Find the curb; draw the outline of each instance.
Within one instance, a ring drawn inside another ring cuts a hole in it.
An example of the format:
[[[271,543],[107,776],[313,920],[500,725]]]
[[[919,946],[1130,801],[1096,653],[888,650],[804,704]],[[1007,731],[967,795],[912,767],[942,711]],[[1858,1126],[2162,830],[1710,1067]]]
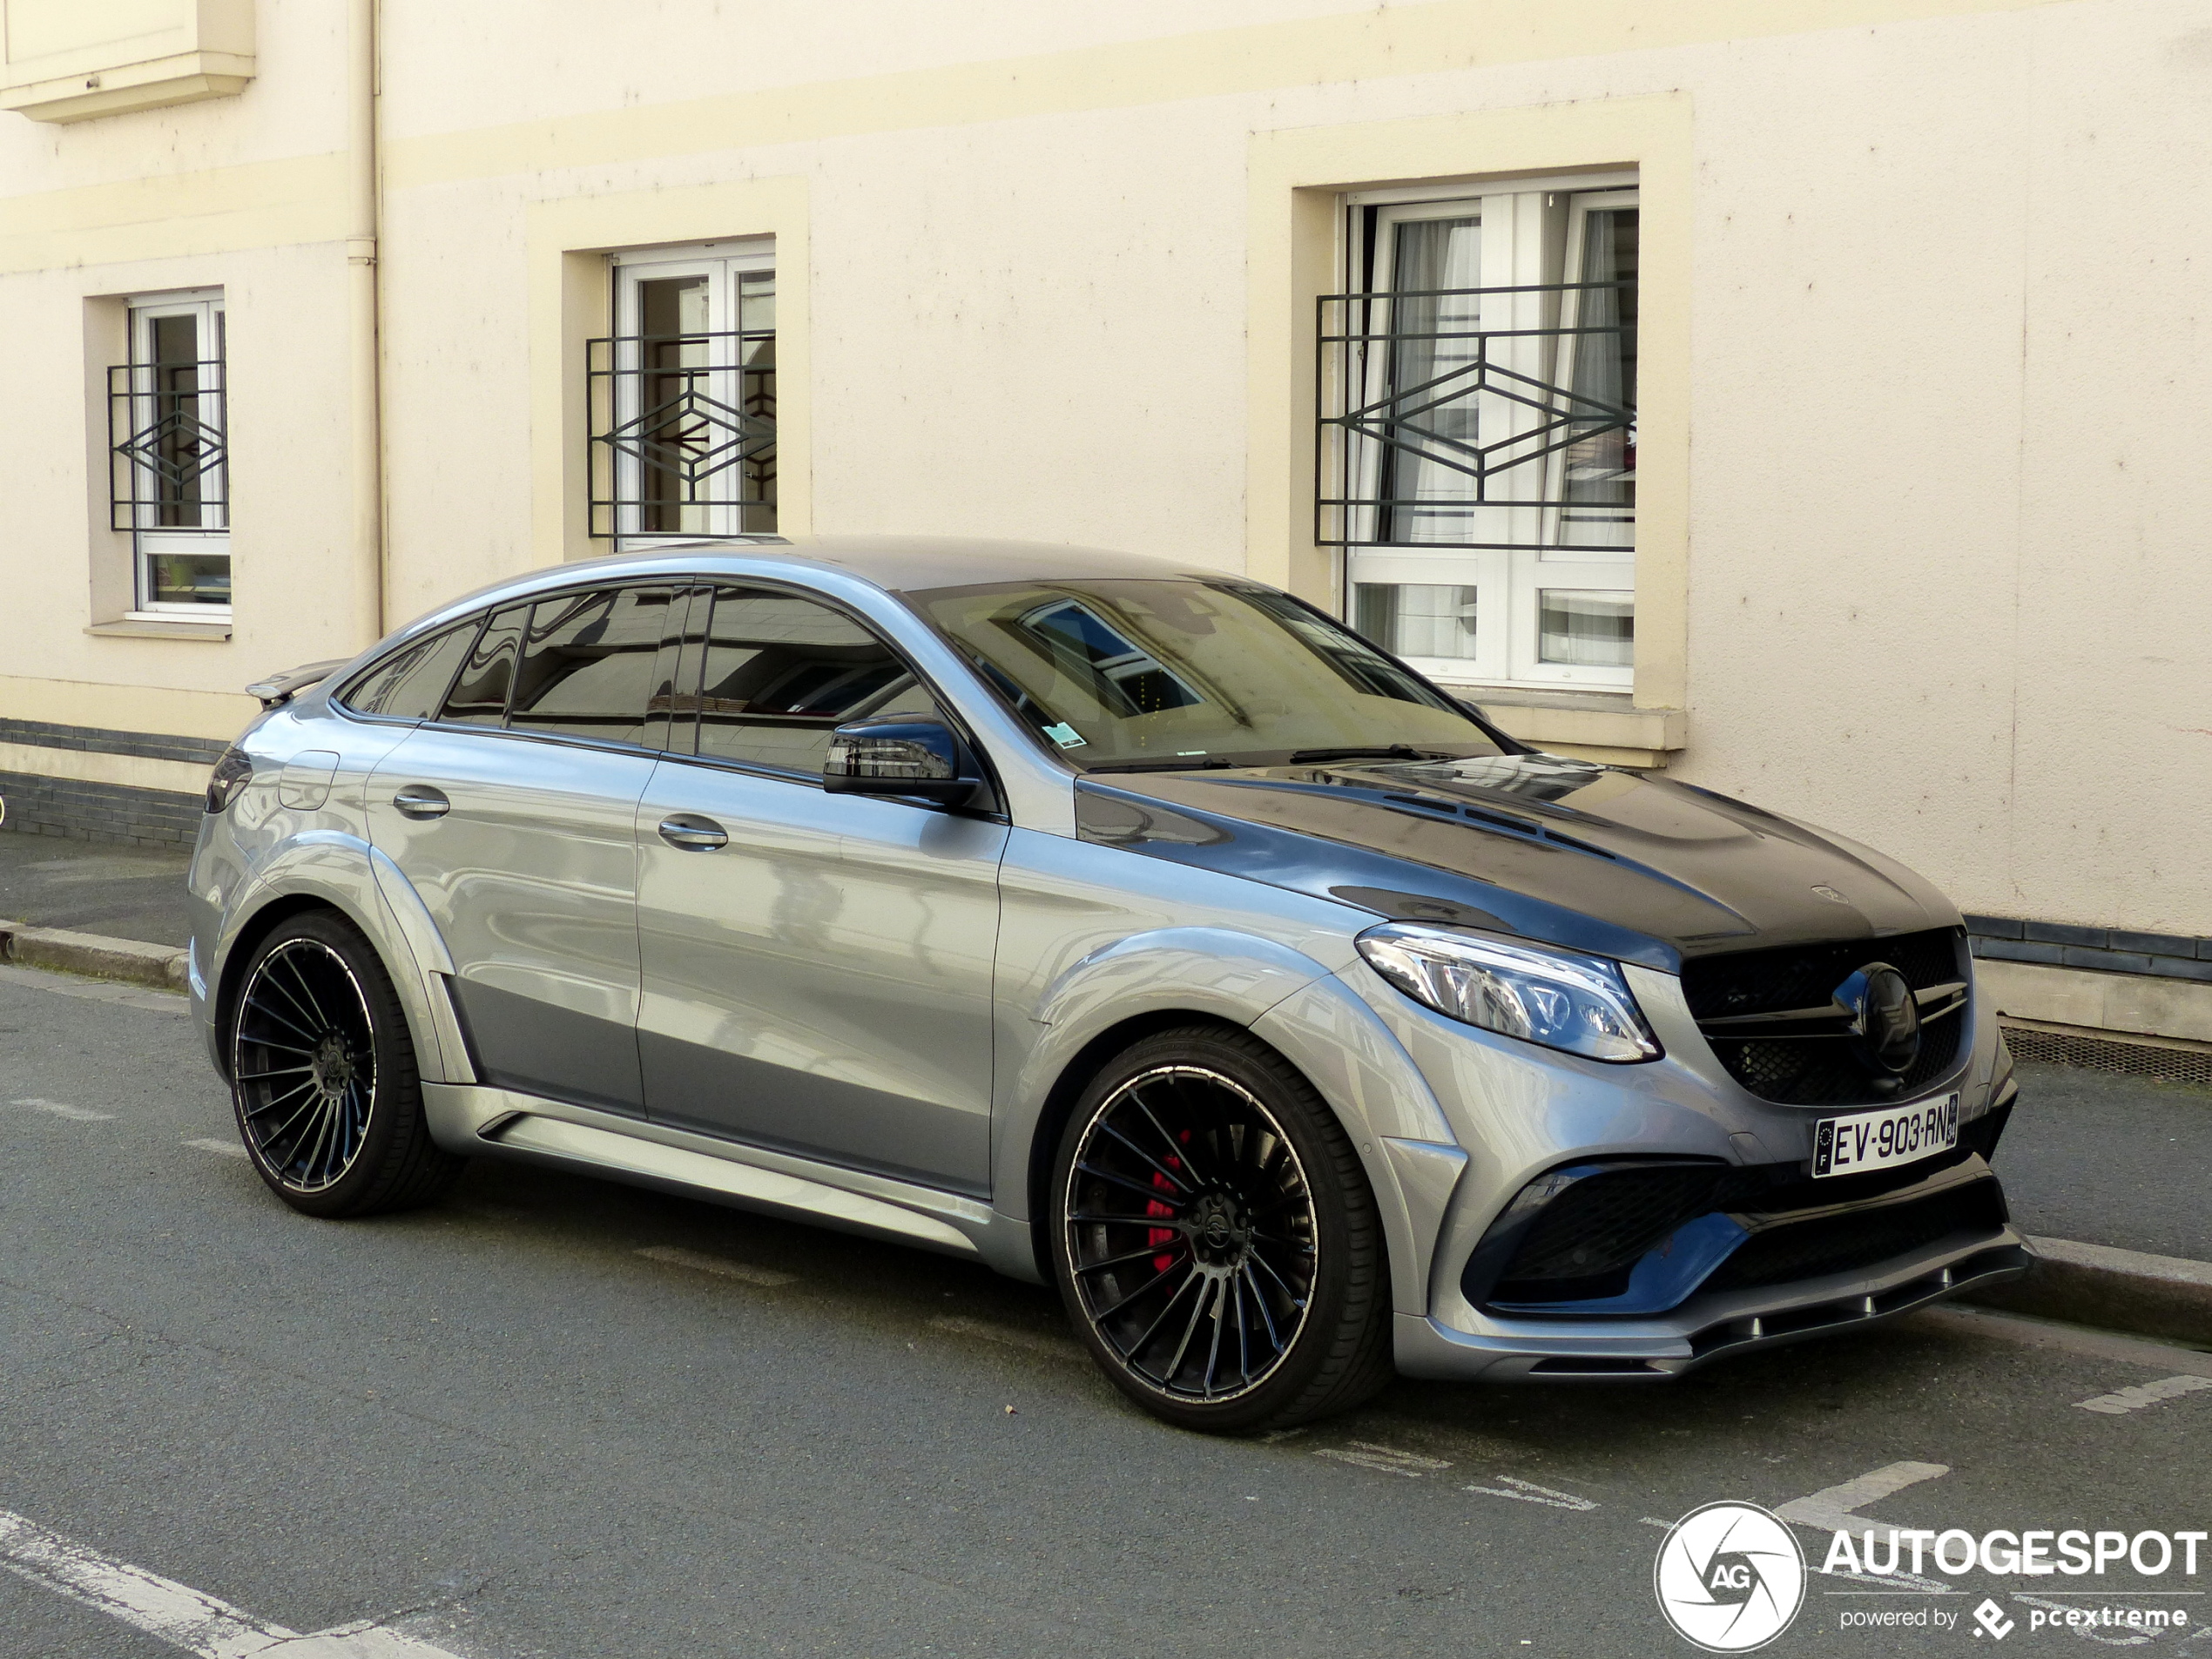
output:
[[[2025,1278],[1967,1292],[1959,1299],[2024,1314],[2212,1347],[2212,1264],[2056,1238],[2028,1238],[2026,1243],[2038,1260]]]
[[[165,990],[182,991],[188,986],[187,951],[174,948],[0,921],[0,961],[143,985]]]

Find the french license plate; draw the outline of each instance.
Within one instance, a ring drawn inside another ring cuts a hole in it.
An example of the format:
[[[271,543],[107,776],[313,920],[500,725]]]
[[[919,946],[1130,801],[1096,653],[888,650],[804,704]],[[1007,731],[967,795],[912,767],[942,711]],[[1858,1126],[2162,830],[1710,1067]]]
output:
[[[1823,1119],[1817,1127],[1812,1172],[1815,1178],[1848,1175],[1907,1163],[1955,1148],[1958,1140],[1959,1095],[1955,1093],[1883,1111]]]

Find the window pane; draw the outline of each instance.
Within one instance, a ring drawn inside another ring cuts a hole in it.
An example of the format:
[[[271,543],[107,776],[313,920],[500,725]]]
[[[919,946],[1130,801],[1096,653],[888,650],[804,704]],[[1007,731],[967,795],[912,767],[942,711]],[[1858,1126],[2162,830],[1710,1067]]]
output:
[[[702,410],[694,401],[709,395],[711,279],[704,275],[640,280],[637,288],[641,361],[640,406],[647,423],[640,436],[641,530],[703,533],[709,528],[704,508],[687,504],[686,471],[700,463],[717,428],[701,421]]]
[[[340,701],[358,711],[414,719],[426,719],[442,703],[461,661],[474,639],[481,618],[474,619],[416,643],[383,659],[341,694]]]
[[[1633,664],[1634,610],[1633,593],[1568,590],[1544,590],[1540,592],[1540,657],[1543,662],[1569,665],[1599,667],[1627,667]]]
[[[530,607],[518,604],[495,614],[469,656],[444,705],[441,718],[451,722],[497,725],[502,719],[519,641]]]
[[[203,416],[199,320],[196,314],[152,317],[145,324],[151,408],[139,416],[150,423],[152,470],[157,509],[155,522],[163,528],[197,528],[202,525],[203,470],[212,453],[213,433]],[[164,584],[158,568],[149,571],[150,603],[192,603],[189,590],[174,599],[158,591]],[[224,597],[215,603],[228,603],[226,586]]]
[[[1402,657],[1471,659],[1476,656],[1477,590],[1472,586],[1451,584],[1397,584],[1355,583],[1356,626],[1360,633]]]
[[[509,722],[510,729],[590,738],[631,744],[642,743],[653,691],[655,664],[666,634],[673,590],[627,589],[549,598],[536,606],[524,646]]]
[[[1637,293],[1639,217],[1636,208],[1593,209],[1585,215],[1581,281],[1608,285],[1581,291],[1579,320],[1583,332],[1575,338],[1571,415],[1583,433],[1567,448],[1561,541],[1569,546],[1627,548],[1634,543]]]
[[[840,723],[880,712],[912,713],[921,718],[942,718],[899,658],[872,633],[829,607],[783,594],[725,589],[717,591],[706,644],[698,715],[699,754],[819,775],[833,730]]]
[[[227,606],[232,604],[230,557],[226,553],[150,551],[146,560],[146,604],[163,605],[204,604]],[[224,538],[212,538],[220,547]]]
[[[775,281],[773,271],[753,271],[738,275],[740,406],[748,421],[772,432],[776,416]],[[752,533],[772,533],[777,528],[777,488],[775,453],[772,443],[742,461],[740,530]]]
[[[1386,502],[1467,502],[1475,494],[1475,481],[1466,470],[1480,438],[1474,374],[1480,342],[1469,336],[1480,327],[1480,301],[1474,295],[1433,292],[1476,288],[1481,284],[1481,226],[1479,216],[1403,221],[1393,227],[1391,290],[1405,297],[1390,300],[1390,327],[1394,335],[1390,365],[1393,421],[1406,423],[1397,435],[1408,448],[1394,446],[1385,451],[1380,495]],[[1382,509],[1381,541],[1410,543],[1465,540],[1472,529],[1468,508],[1398,504]]]

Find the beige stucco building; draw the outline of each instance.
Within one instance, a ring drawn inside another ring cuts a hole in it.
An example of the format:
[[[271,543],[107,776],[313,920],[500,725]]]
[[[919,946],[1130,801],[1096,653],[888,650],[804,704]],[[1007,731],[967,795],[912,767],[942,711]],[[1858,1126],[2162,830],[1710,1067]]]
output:
[[[1379,633],[1534,742],[1670,773],[1843,831],[1912,862],[1973,912],[1999,997],[2020,1017],[2212,1042],[2211,473],[2200,453],[2212,388],[2212,0],[1734,0],[1555,6],[1516,0],[1127,0],[1108,4],[683,0],[452,7],[415,0],[0,0],[0,563],[11,601],[0,660],[0,786],[10,829],[188,839],[206,764],[254,709],[239,688],[268,671],[351,652],[433,603],[500,576],[681,530],[970,532],[1156,550],[1282,582]]]

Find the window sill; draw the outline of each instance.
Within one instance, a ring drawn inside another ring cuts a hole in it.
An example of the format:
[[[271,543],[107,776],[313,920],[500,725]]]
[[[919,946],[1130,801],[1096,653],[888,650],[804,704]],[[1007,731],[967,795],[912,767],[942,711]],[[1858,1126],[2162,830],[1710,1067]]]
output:
[[[1662,769],[1687,745],[1687,711],[1680,709],[1636,706],[1629,694],[1453,684],[1446,688],[1479,705],[1495,725],[1516,739],[1548,752],[1643,770]]]
[[[83,631],[93,637],[182,639],[226,644],[232,637],[232,625],[229,620],[203,622],[185,620],[128,618],[91,624]]]

